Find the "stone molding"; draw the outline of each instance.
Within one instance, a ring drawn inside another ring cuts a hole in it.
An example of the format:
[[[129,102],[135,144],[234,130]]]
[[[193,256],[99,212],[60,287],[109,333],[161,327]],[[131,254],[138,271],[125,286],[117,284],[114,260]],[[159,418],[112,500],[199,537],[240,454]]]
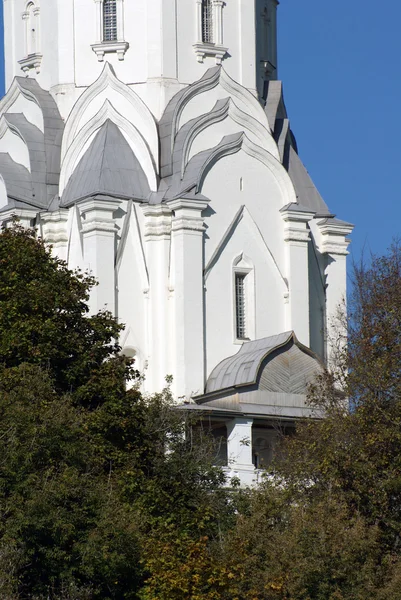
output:
[[[43,56],[41,53],[33,53],[20,60],[17,61],[20,66],[22,71],[28,76],[31,69],[35,70],[36,74],[40,73]]]
[[[99,62],[104,62],[105,54],[110,53],[116,53],[119,61],[123,61],[126,53],[129,48],[129,42],[120,41],[112,41],[108,42],[102,42],[91,45],[92,50],[96,55]]]
[[[82,219],[82,233],[85,235],[95,234],[100,232],[104,234],[114,235],[117,229],[113,214],[118,208],[121,203],[121,200],[115,200],[105,197],[99,196],[101,197],[87,199],[78,203],[79,208]]]
[[[354,229],[353,225],[339,221],[327,219],[317,224],[322,237],[322,241],[320,249],[323,254],[336,255],[341,255],[345,256],[349,254],[348,248],[350,241],[346,236],[350,235]]]

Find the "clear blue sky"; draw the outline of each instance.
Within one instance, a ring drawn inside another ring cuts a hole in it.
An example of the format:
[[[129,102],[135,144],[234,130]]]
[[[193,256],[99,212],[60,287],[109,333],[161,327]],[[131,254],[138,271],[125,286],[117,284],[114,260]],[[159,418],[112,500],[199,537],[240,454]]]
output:
[[[364,249],[383,254],[393,238],[401,234],[401,0],[350,0],[341,4],[324,0],[281,0],[279,11],[279,76],[283,80],[286,104],[302,158],[330,209],[340,218],[354,223],[356,227],[353,235],[352,253],[357,259]],[[0,60],[0,81],[3,81],[3,60]]]

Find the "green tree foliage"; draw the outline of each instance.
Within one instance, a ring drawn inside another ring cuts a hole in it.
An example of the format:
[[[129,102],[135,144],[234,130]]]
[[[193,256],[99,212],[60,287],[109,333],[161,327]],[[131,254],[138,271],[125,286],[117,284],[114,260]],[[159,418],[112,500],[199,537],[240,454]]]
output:
[[[182,548],[189,547],[192,552],[207,539],[212,546],[233,511],[221,487],[222,473],[214,468],[207,443],[200,446],[184,434],[187,424],[180,413],[171,409],[171,398],[168,389],[153,398],[142,397],[137,386],[127,386],[127,381],[136,376],[130,360],[123,358],[116,340],[121,328],[106,311],[90,317],[86,303],[93,280],[85,275],[72,273],[30,232],[17,226],[3,231],[0,237],[0,597],[5,600],[74,600],[168,598],[177,574],[165,563],[164,575],[159,572],[155,552],[164,553],[162,544],[173,542],[172,554],[187,561],[187,577],[197,585],[188,556],[183,557]]]
[[[337,365],[336,373],[347,373],[345,378],[325,372],[310,390],[310,403],[325,414],[325,419],[310,419],[298,425],[296,435],[284,440],[270,476],[260,488],[250,494],[250,505],[238,518],[236,529],[227,539],[227,561],[237,549],[235,564],[243,566],[239,579],[237,598],[295,600],[347,600],[364,599],[397,600],[401,598],[401,366],[401,249],[395,244],[385,257],[373,257],[369,267],[359,265],[355,271],[354,296],[351,303],[349,353],[338,356],[345,362]]]

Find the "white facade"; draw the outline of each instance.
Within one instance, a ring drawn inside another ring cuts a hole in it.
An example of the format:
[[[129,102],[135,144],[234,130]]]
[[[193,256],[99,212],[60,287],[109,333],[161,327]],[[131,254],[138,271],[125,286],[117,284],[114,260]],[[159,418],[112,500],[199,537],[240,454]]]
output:
[[[126,327],[120,343],[144,374],[146,392],[160,391],[167,375],[173,375],[173,391],[178,399],[204,401],[209,378],[221,361],[237,353],[243,344],[294,331],[303,349],[310,349],[324,363],[331,353],[327,332],[332,316],[345,293],[347,238],[353,227],[336,219],[319,196],[298,156],[277,77],[276,0],[46,0],[4,0],[6,80],[8,91],[0,104],[0,220],[7,221],[16,213],[26,224],[35,224],[60,257],[71,266],[90,270],[100,280],[91,297],[91,311],[109,309]],[[241,429],[252,427],[253,416],[243,408],[237,424]],[[235,410],[227,428],[228,444],[237,439]],[[297,415],[283,404],[279,414],[288,419]],[[271,406],[256,418],[273,418]],[[241,449],[241,465],[247,452]]]

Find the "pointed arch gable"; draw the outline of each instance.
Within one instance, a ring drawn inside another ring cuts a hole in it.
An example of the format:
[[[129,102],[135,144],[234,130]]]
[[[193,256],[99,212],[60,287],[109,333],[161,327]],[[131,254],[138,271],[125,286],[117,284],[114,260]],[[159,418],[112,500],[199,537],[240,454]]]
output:
[[[79,131],[83,126],[82,119],[86,111],[94,99],[101,93],[108,88],[121,95],[131,104],[132,108],[130,115],[131,124],[139,131],[141,135],[147,142],[154,163],[158,169],[158,134],[156,124],[152,114],[145,104],[132,89],[117,78],[110,64],[107,61],[103,70],[99,77],[80,97],[75,104],[67,121],[63,138],[61,154],[63,160]]]
[[[157,190],[157,185],[156,166],[148,144],[134,125],[119,113],[118,113],[110,102],[106,100],[99,112],[78,131],[65,156],[62,165],[60,177],[60,197],[65,189],[70,178],[93,137],[102,126],[108,120],[112,121],[121,131],[141,165],[146,176],[151,190]]]
[[[268,246],[258,226],[246,206],[241,206],[223,235],[212,254],[205,268],[204,275],[206,281],[210,274],[239,225],[243,221],[249,229],[250,235],[257,243],[266,259],[266,263],[270,265],[273,273],[275,273],[284,293],[288,292],[288,283],[283,274],[271,250]],[[236,259],[239,263],[243,258],[247,259],[243,252],[234,258],[233,266],[237,266]]]
[[[34,94],[29,90],[21,86],[19,79],[15,77],[9,89],[4,97],[0,100],[0,115],[13,112],[13,113],[18,112],[23,113],[27,120],[40,129],[41,132],[44,133],[44,119],[40,103]]]
[[[160,123],[162,167],[162,177],[173,174],[173,160],[174,150],[179,131],[192,119],[184,114],[186,107],[198,96],[206,93],[221,85],[221,100],[226,101],[230,99],[234,101],[236,108],[247,116],[249,120],[255,120],[261,132],[265,132],[266,137],[271,139],[273,155],[277,154],[277,149],[274,150],[274,141],[271,134],[267,117],[258,100],[245,88],[236,82],[226,73],[222,67],[218,66],[208,70],[201,79],[176,94],[167,106]],[[242,123],[245,118],[241,118]]]
[[[267,167],[274,177],[282,193],[282,202],[284,207],[289,201],[297,203],[296,193],[290,177],[279,161],[263,148],[257,145],[249,139],[244,133],[234,136],[226,136],[219,145],[212,149],[208,155],[205,155],[201,165],[197,173],[195,184],[197,193],[201,193],[203,184],[208,173],[212,169],[214,164],[223,157],[237,152],[242,149],[249,155],[253,157]],[[195,157],[189,162],[188,166],[197,158]]]

